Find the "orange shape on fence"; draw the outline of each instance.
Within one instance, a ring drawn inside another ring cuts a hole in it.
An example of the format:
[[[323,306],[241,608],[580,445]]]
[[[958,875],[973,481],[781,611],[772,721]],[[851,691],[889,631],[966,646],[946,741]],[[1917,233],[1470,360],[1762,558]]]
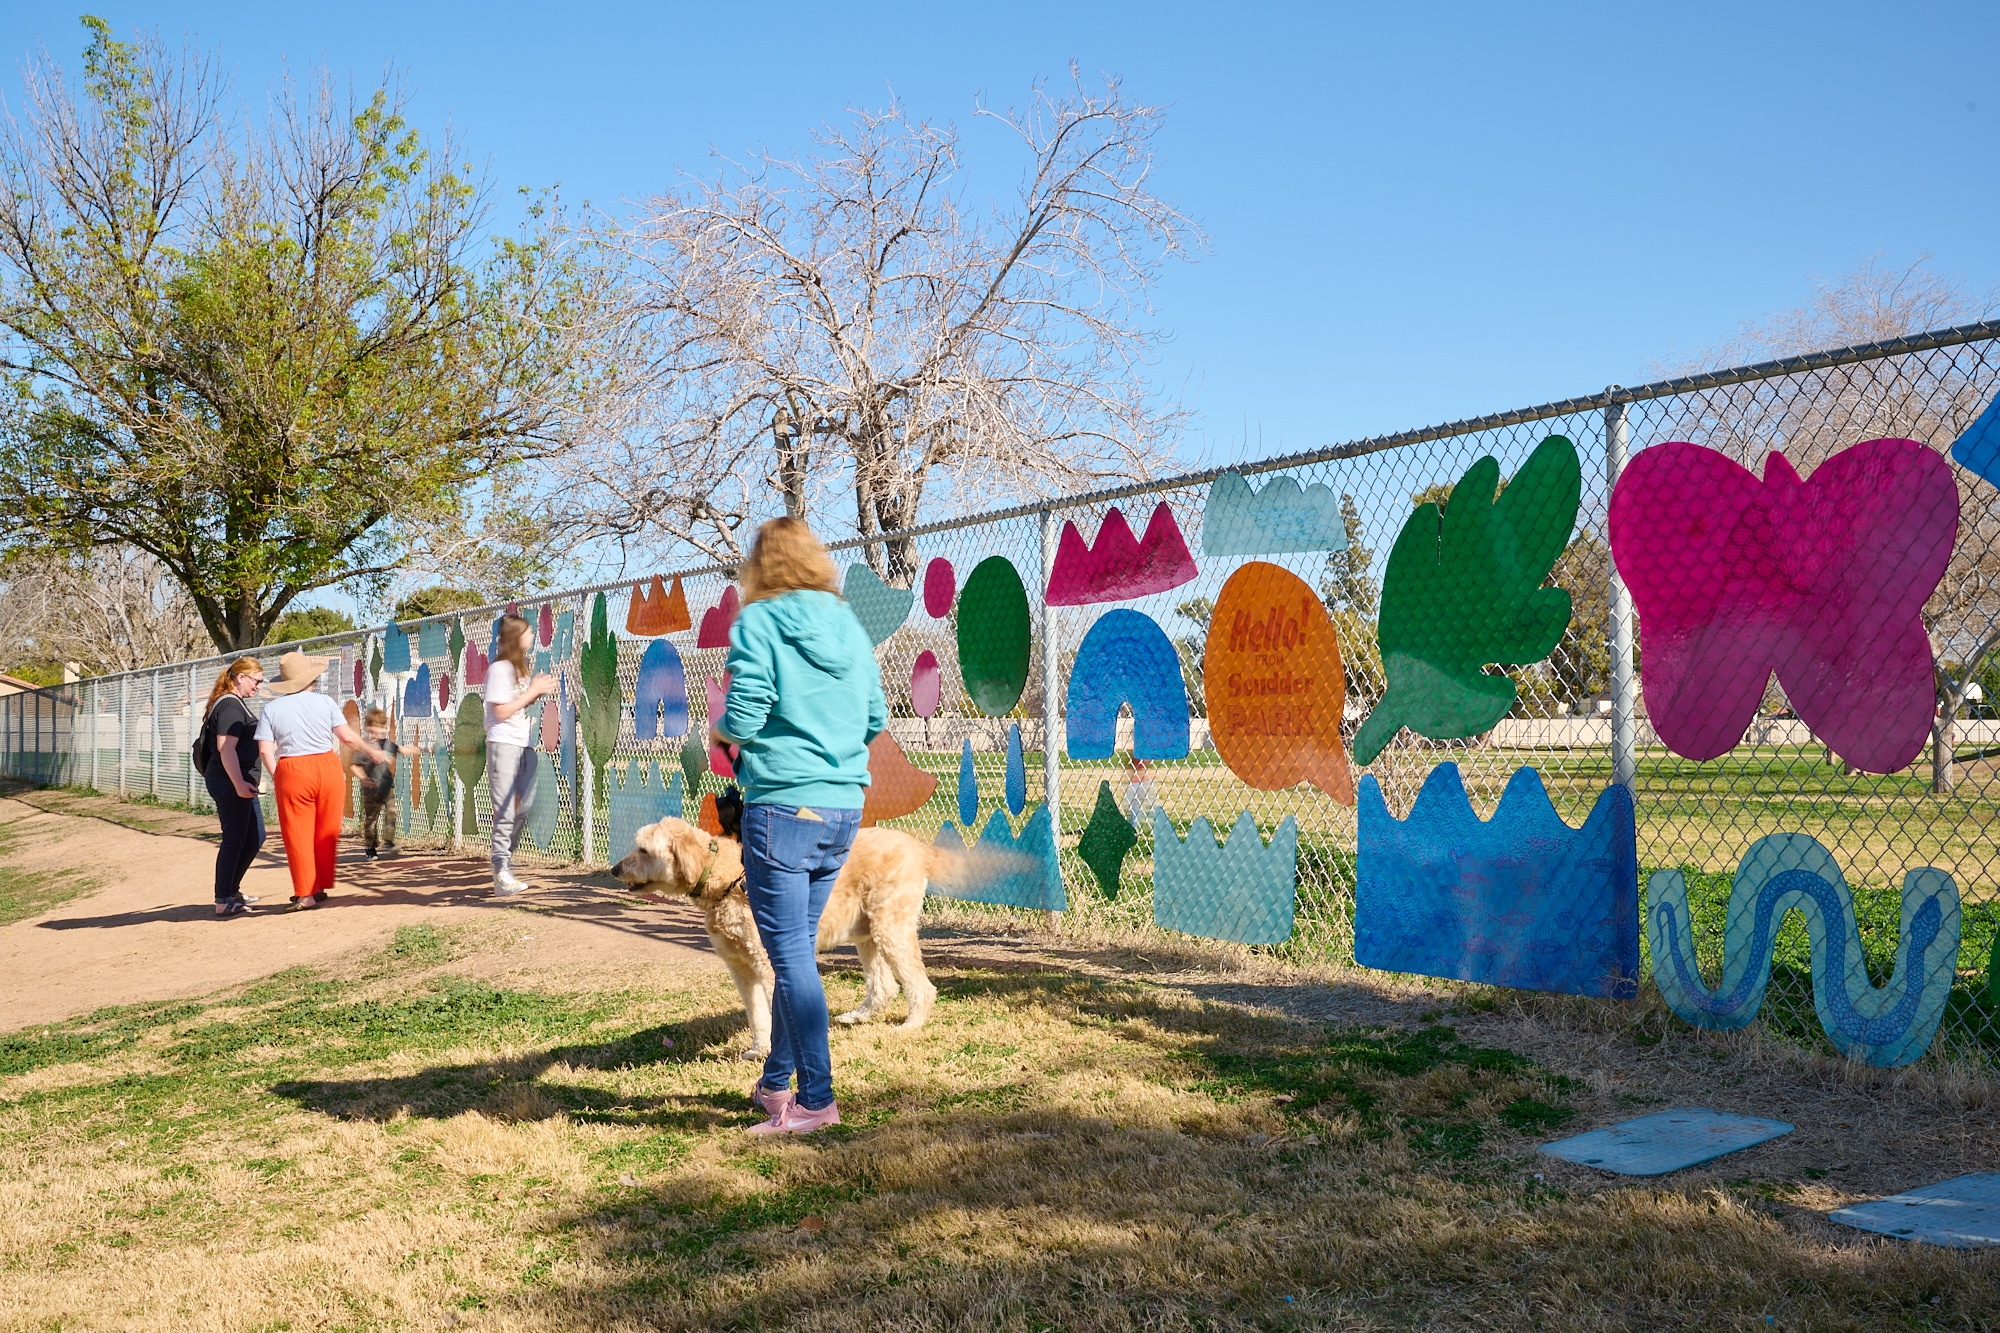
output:
[[[865,789],[861,825],[869,828],[879,821],[896,819],[913,813],[927,803],[937,786],[938,778],[913,765],[889,732],[885,729],[870,743],[868,766],[871,782]]]
[[[697,819],[697,826],[712,835],[721,836],[724,831],[720,822],[715,793],[707,793],[702,798]]]
[[[649,590],[635,583],[628,607],[627,634],[640,637],[652,637],[683,631],[693,627],[680,577],[674,580],[670,590],[665,587],[660,576],[654,575]]]
[[[1230,769],[1250,787],[1277,791],[1305,780],[1344,806],[1355,804],[1355,789],[1341,732],[1346,682],[1337,634],[1322,601],[1306,583],[1283,568],[1263,561],[1242,565],[1224,584],[1211,618],[1203,665],[1203,684],[1212,742]]]

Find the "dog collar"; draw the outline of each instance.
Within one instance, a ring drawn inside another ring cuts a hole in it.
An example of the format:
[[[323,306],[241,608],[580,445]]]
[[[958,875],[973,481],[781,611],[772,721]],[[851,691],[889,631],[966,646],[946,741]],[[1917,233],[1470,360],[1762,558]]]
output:
[[[708,846],[709,855],[691,891],[690,896],[700,897],[705,887],[719,853],[719,841],[711,837]]]

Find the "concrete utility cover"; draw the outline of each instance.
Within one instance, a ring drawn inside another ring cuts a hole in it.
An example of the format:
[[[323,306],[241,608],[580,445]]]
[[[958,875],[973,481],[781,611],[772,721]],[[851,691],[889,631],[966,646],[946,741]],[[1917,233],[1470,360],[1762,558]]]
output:
[[[1856,1228],[1947,1247],[1962,1248],[2000,1246],[2000,1173],[1969,1174],[1875,1201],[1835,1211],[1828,1216],[1833,1220]]]
[[[1705,1108],[1676,1108],[1544,1145],[1538,1151],[1567,1161],[1615,1173],[1637,1176],[1659,1175],[1697,1165],[1793,1131],[1792,1123],[1720,1113]]]

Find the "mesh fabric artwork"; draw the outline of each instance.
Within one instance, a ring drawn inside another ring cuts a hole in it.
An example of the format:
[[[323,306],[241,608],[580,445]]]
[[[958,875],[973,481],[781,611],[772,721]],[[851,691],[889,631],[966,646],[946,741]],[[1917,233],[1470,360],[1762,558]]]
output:
[[[861,824],[865,827],[910,815],[929,801],[937,785],[937,778],[911,764],[891,733],[884,729],[869,745],[869,785],[865,787]]]
[[[1339,499],[1326,484],[1316,483],[1302,487],[1295,478],[1285,475],[1271,477],[1259,493],[1239,474],[1226,473],[1211,484],[1203,514],[1202,543],[1204,556],[1235,556],[1271,553],[1345,550],[1348,541]]]
[[[486,743],[483,700],[476,694],[467,694],[462,698],[451,735],[453,769],[467,795],[463,806],[464,815],[461,832],[477,835],[476,804],[471,796],[484,776],[486,767]]]
[[[579,673],[583,696],[579,708],[579,727],[583,749],[591,762],[597,788],[602,790],[608,765],[619,736],[623,698],[618,672],[618,642],[609,628],[606,598],[600,591],[592,601],[589,636],[582,647]]]
[[[441,714],[449,710],[450,704],[453,697],[452,688],[452,677],[448,671],[440,673],[437,690],[437,698],[439,710]]]
[[[1290,938],[1294,927],[1298,834],[1296,821],[1288,814],[1266,846],[1249,811],[1240,812],[1226,844],[1219,846],[1207,817],[1195,818],[1185,844],[1177,837],[1163,809],[1152,811],[1153,857],[1153,912],[1155,925],[1194,936],[1250,944],[1275,944]]]
[[[1434,502],[1418,505],[1395,540],[1384,575],[1378,633],[1387,688],[1353,740],[1354,759],[1365,766],[1405,727],[1433,739],[1467,738],[1488,730],[1512,709],[1517,695],[1513,680],[1483,671],[1488,664],[1527,666],[1552,652],[1571,621],[1571,597],[1564,589],[1541,587],[1571,537],[1580,500],[1582,467],[1568,439],[1551,435],[1538,446],[1496,499],[1500,469],[1494,456],[1481,457],[1459,480],[1442,512]]]
[[[697,642],[697,649],[728,648],[730,630],[740,609],[740,597],[735,585],[731,584],[725,588],[716,606],[705,612],[701,621]]]
[[[577,709],[570,697],[568,679],[565,675],[558,678],[558,688],[560,715],[559,720],[559,768],[565,778],[574,781],[576,773]]]
[[[680,768],[685,780],[686,791],[691,795],[698,795],[701,790],[701,776],[706,772],[708,764],[707,748],[698,729],[691,728],[679,752]]]
[[[1990,485],[2000,486],[2000,394],[1996,394],[1972,423],[1954,442],[1950,451],[1953,461],[1984,479]]]
[[[1322,600],[1312,587],[1286,569],[1266,562],[1248,562],[1229,575],[1213,608],[1203,654],[1202,684],[1212,744],[1233,773],[1252,788],[1276,792],[1307,781],[1341,805],[1354,804],[1354,787],[1342,730],[1346,694],[1345,673],[1338,636]]]
[[[554,621],[551,605],[545,602],[540,607],[537,619],[537,634],[539,645],[545,649],[552,645],[554,630]]]
[[[689,709],[685,671],[679,651],[664,638],[657,638],[647,645],[640,659],[635,686],[635,740],[679,737],[689,730]]]
[[[1734,877],[1724,931],[1722,980],[1711,990],[1696,961],[1686,882],[1679,870],[1656,870],[1648,880],[1646,926],[1654,977],[1663,998],[1678,1016],[1695,1026],[1728,1032],[1748,1025],[1760,1011],[1771,975],[1775,940],[1786,913],[1796,907],[1804,913],[1811,943],[1813,998],[1819,1021],[1832,1043],[1850,1058],[1881,1068],[1909,1064],[1929,1050],[1953,985],[1961,935],[1961,908],[1955,880],[1944,871],[1927,867],[1907,871],[1903,884],[1895,972],[1879,990],[1871,983],[1852,894],[1836,861],[1818,841],[1806,834],[1774,834],[1756,840],[1745,854]]]
[[[420,663],[413,678],[406,683],[404,690],[403,715],[409,718],[422,718],[432,716],[433,708],[429,668],[428,663]]]
[[[2000,1173],[1973,1173],[1871,1202],[1840,1209],[1829,1214],[1830,1219],[1855,1228],[1951,1248],[1980,1248],[2000,1246]]]
[[[980,562],[966,580],[958,601],[956,636],[961,677],[968,696],[980,711],[990,717],[1005,716],[1019,700],[1027,680],[1031,641],[1031,630],[1026,589],[1013,565],[1004,556],[992,556]]]
[[[915,598],[914,590],[889,587],[868,565],[858,563],[848,567],[843,582],[842,596],[856,615],[873,646],[879,646],[901,627],[907,617]]]
[[[560,777],[549,754],[537,748],[533,753],[537,771],[533,801],[526,813],[525,836],[536,847],[545,853],[553,851],[559,823],[563,791]]]
[[[1089,868],[1106,899],[1115,899],[1120,893],[1123,862],[1139,839],[1132,824],[1121,810],[1108,781],[1101,781],[1092,814],[1077,843],[1077,853]]]
[[[726,673],[720,677],[709,677],[704,683],[705,698],[711,727],[722,717],[726,709],[726,699],[730,677]],[[708,747],[709,772],[726,780],[734,780],[734,761],[738,747],[717,745],[712,743]]]
[[[1842,449],[1802,480],[1782,453],[1768,455],[1763,480],[1720,452],[1690,443],[1662,443],[1640,453],[1619,477],[1608,512],[1612,553],[1645,626],[1645,695],[1649,717],[1663,744],[1689,759],[1708,760],[1734,749],[1757,714],[1773,671],[1796,717],[1841,757],[1866,772],[1888,774],[1909,766],[1929,740],[1937,692],[1923,608],[1950,564],[1959,518],[1959,495],[1950,467],[1935,451],[1913,440],[1877,438]]]
[[[369,670],[371,683],[375,688],[380,689],[379,680],[384,668],[384,660],[381,642],[378,638],[372,646],[369,656]]]
[[[656,760],[641,762],[635,760],[625,766],[624,772],[607,778],[605,788],[608,805],[607,858],[614,863],[635,849],[638,830],[669,817],[682,818],[684,814],[681,774],[677,771],[665,779]]]
[[[418,632],[418,654],[425,658],[439,658],[453,654],[456,650],[448,645],[448,628],[446,623],[441,621],[431,621],[420,626]]]
[[[661,577],[654,575],[649,590],[636,583],[628,606],[627,633],[635,637],[646,637],[670,634],[688,630],[692,624],[681,579],[676,575],[670,592],[665,589]]]
[[[1538,991],[1618,998],[1634,997],[1639,969],[1636,826],[1629,789],[1617,784],[1602,791],[1581,829],[1573,829],[1558,816],[1536,769],[1514,771],[1490,822],[1473,811],[1455,762],[1431,770],[1406,820],[1394,819],[1372,774],[1359,787],[1354,959],[1363,966]]]
[[[410,644],[407,635],[396,625],[392,623],[384,627],[382,638],[383,648],[383,670],[393,674],[403,674],[411,670]]]
[[[1787,1122],[1722,1113],[1691,1106],[1651,1114],[1602,1129],[1541,1145],[1539,1152],[1570,1162],[1628,1176],[1655,1176],[1694,1166],[1792,1132],[1795,1126]]]
[[[980,795],[970,738],[963,740],[956,792],[958,819],[961,824],[970,827],[975,824],[980,806]]]
[[[560,661],[567,661],[572,656],[575,613],[567,610],[559,613],[557,617],[554,650],[555,657]]]
[[[928,562],[925,572],[923,594],[925,610],[933,619],[943,619],[950,614],[956,595],[955,570],[948,559],[937,557]]]
[[[942,681],[940,668],[935,653],[927,649],[919,653],[913,664],[910,687],[911,710],[919,717],[927,719],[935,714],[941,702]]]
[[[490,663],[489,657],[474,643],[468,643],[465,647],[465,670],[464,681],[468,688],[483,686],[486,681]]]
[[[1130,704],[1134,722],[1134,756],[1145,761],[1187,757],[1190,746],[1190,706],[1178,651],[1162,629],[1144,613],[1122,608],[1105,613],[1087,632],[1069,675],[1065,712],[1067,754],[1074,759],[1106,759],[1114,752],[1120,705]]]
[[[364,693],[366,665],[358,656],[353,665],[352,678],[353,682],[352,692],[358,696]]]
[[[1142,540],[1135,540],[1123,513],[1114,506],[1105,514],[1094,546],[1085,543],[1073,520],[1065,522],[1049,577],[1045,603],[1052,606],[1076,606],[1131,599],[1169,590],[1195,578],[1199,574],[1169,505],[1164,500],[1155,507]]]
[[[1026,802],[1026,775],[1020,726],[1016,723],[1009,726],[1004,778],[1004,800],[1009,813],[1017,817],[1024,811]]]
[[[967,859],[967,873],[946,891],[934,885],[929,892],[958,900],[1033,910],[1066,911],[1067,901],[1059,865],[1051,815],[1047,805],[1041,805],[1029,816],[1017,838],[1012,832],[1006,814],[995,809],[978,839],[973,855]],[[965,850],[965,843],[955,827],[944,824],[935,842],[946,850]]]

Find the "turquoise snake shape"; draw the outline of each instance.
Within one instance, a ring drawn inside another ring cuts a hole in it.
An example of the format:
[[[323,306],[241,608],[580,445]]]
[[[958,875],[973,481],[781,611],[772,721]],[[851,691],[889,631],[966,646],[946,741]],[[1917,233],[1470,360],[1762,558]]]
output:
[[[1878,989],[1869,981],[1852,894],[1832,856],[1817,840],[1805,834],[1775,834],[1755,841],[1739,863],[1728,904],[1724,941],[1724,974],[1719,988],[1707,987],[1695,958],[1686,882],[1678,870],[1657,870],[1648,880],[1646,926],[1656,984],[1674,1013],[1695,1026],[1728,1032],[1749,1025],[1761,1008],[1770,977],[1775,936],[1788,910],[1803,911],[1810,934],[1815,1010],[1828,1037],[1846,1056],[1879,1068],[1910,1064],[1929,1050],[1954,979],[1961,934],[1960,896],[1951,875],[1929,866],[1909,871],[1904,878],[1896,968],[1887,984]]]

